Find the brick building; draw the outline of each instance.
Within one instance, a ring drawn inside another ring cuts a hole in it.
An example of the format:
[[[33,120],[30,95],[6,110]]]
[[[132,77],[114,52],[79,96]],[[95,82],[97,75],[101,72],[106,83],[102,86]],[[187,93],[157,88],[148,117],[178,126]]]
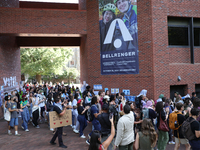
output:
[[[130,89],[132,94],[137,95],[143,88],[148,90],[147,96],[156,100],[161,93],[168,97],[178,90],[183,95],[188,93],[190,94],[194,91],[198,92],[200,85],[200,80],[199,76],[200,70],[200,58],[198,54],[200,43],[200,2],[196,0],[138,0],[137,4],[138,8],[138,21],[139,61],[139,74],[117,75],[101,75],[100,64],[99,24],[98,11],[98,0],[79,0],[79,4],[66,4],[27,2],[19,2],[19,0],[12,0],[6,1],[0,1],[0,66],[1,70],[0,79],[0,85],[4,85],[3,78],[16,76],[16,81],[19,83],[21,77],[20,68],[20,47],[58,46],[80,46],[81,81],[85,81],[91,85],[96,84],[102,84],[103,88],[120,88],[120,92],[124,89]]]

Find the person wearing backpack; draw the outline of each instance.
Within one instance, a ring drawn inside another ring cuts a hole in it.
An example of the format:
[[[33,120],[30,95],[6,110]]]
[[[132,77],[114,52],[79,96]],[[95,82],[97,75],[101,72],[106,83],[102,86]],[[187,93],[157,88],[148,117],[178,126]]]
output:
[[[180,144],[184,144],[186,149],[186,150],[190,150],[190,148],[189,141],[185,138],[184,137],[181,129],[182,125],[182,124],[186,119],[184,115],[182,113],[184,109],[184,105],[180,102],[176,104],[176,107],[178,111],[171,113],[169,117],[169,127],[173,130],[174,130],[175,143],[175,147],[174,150],[178,150],[180,146]]]
[[[192,150],[200,150],[200,124],[197,120],[197,118],[199,115],[199,109],[197,108],[192,108],[191,111],[191,117],[190,117],[183,123],[182,128],[182,132],[183,132],[185,137],[188,139],[191,146]]]
[[[151,100],[148,100],[146,103],[146,104],[143,109],[142,111],[143,113],[143,119],[148,118],[146,119],[151,119],[152,124],[154,125],[153,118],[154,120],[157,116],[157,115],[153,108],[152,109],[153,104]]]
[[[92,121],[92,126],[93,124],[94,130],[102,131],[101,130],[101,125],[99,121],[97,119],[98,115],[100,114],[98,109],[97,106],[98,101],[96,96],[95,96],[92,98],[90,110],[89,108],[88,111],[89,113],[90,111],[91,119],[93,119],[88,121]],[[90,140],[89,142],[92,133],[93,131],[88,135],[89,139],[85,142],[89,145],[90,145]]]

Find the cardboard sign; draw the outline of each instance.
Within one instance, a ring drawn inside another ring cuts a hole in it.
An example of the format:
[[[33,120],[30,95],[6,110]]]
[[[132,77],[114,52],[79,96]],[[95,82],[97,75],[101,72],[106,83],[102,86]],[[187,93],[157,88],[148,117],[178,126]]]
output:
[[[66,110],[66,112],[63,116],[59,116],[56,111],[49,112],[50,126],[50,128],[54,128],[61,127],[69,125],[73,124],[72,123],[72,114],[71,110]]]

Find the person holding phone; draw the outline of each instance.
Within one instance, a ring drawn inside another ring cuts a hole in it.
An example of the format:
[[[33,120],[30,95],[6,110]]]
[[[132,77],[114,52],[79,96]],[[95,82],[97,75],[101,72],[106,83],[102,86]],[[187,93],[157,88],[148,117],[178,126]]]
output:
[[[100,131],[96,130],[93,131],[91,137],[90,143],[89,150],[108,150],[108,148],[113,139],[115,135],[115,129],[113,120],[113,116],[110,120],[111,124],[111,133],[109,137],[103,142],[102,141],[101,135]]]
[[[110,136],[111,132],[111,124],[110,120],[113,116],[113,113],[109,113],[109,105],[105,103],[106,104],[103,104],[102,108],[102,112],[99,116],[98,114],[97,120],[98,119],[101,125],[101,142],[107,141],[105,140]],[[114,146],[114,142],[113,139],[108,147],[108,150],[112,150]]]

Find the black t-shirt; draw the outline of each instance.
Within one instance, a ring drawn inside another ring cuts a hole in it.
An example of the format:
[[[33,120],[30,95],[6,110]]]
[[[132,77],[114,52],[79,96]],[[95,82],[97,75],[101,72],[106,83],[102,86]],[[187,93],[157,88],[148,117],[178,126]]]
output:
[[[53,112],[54,111],[55,111],[59,114],[63,112],[61,110],[58,106],[54,106]]]
[[[180,114],[178,114],[178,116],[177,120],[179,124],[179,125],[183,123],[186,119],[184,115]],[[177,132],[179,132],[179,138],[184,138],[184,137],[182,133],[181,127],[177,130],[179,131],[175,130],[174,131],[174,136],[178,138],[178,136]]]
[[[153,118],[154,120],[157,116],[156,112],[152,109],[149,109],[149,119],[151,119],[153,125],[154,125]]]
[[[85,115],[83,114],[85,113],[81,114],[84,110],[84,107],[83,106],[79,106],[77,110],[78,110],[78,114],[81,115]]]
[[[192,122],[190,126],[191,126],[191,129],[194,134],[195,134],[195,131],[200,131],[200,123],[199,122],[195,120],[195,121]],[[190,116],[189,121],[192,121],[192,119],[195,119],[191,117]],[[193,140],[200,140],[200,138],[196,138]]]
[[[105,135],[108,134],[112,133],[111,132],[111,123],[109,119],[109,113],[100,113],[102,114],[98,115],[97,119],[98,119],[101,125],[101,133]]]

